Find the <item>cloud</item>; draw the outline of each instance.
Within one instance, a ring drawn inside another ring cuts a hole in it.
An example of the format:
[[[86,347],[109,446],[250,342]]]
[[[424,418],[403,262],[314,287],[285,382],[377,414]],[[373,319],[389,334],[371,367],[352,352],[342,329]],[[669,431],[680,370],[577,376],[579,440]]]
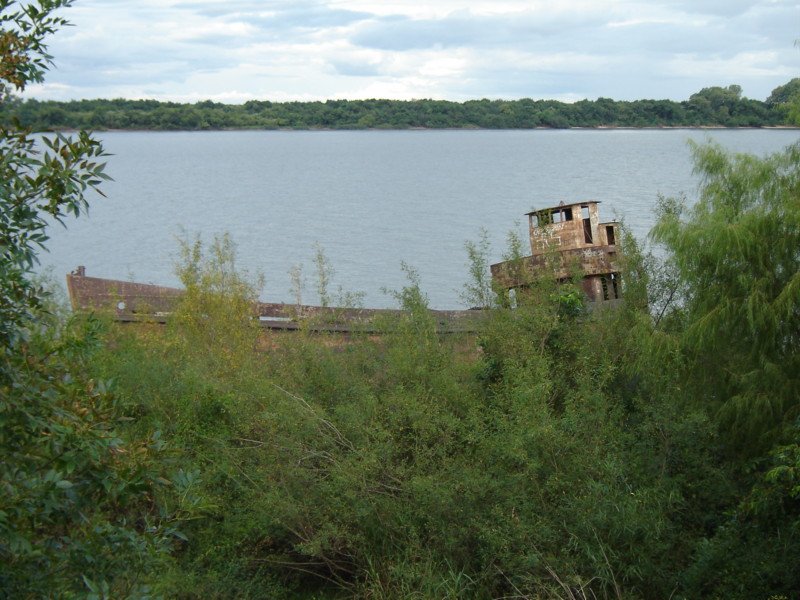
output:
[[[403,0],[82,0],[63,14],[76,25],[58,32],[49,46],[58,66],[48,77],[48,85],[32,87],[26,95],[40,97],[152,97],[166,99],[309,99],[378,97],[455,99],[532,97],[572,99],[603,96],[621,99],[664,98],[682,99],[708,85],[740,83],[746,96],[763,98],[797,72],[796,25],[800,20],[798,0],[561,0],[439,0],[427,3]]]
[[[773,52],[747,52],[734,55],[729,58],[715,57],[699,57],[695,55],[681,55],[673,57],[667,64],[668,72],[675,75],[689,75],[699,78],[704,78],[709,81],[709,85],[713,85],[721,79],[732,81],[746,77],[770,76],[775,75],[782,78],[788,78],[792,76],[792,70],[775,64],[775,56]]]
[[[369,23],[360,29],[349,39],[354,45],[397,51],[413,49],[439,47],[477,47],[510,46],[516,43],[527,45],[538,39],[550,40],[562,36],[565,31],[573,32],[595,25],[602,24],[596,15],[563,13],[536,13],[529,11],[499,15],[476,15],[469,11],[459,11],[443,18],[418,20],[405,17],[385,17]]]
[[[373,18],[371,13],[335,9],[314,4],[301,7],[294,5],[290,8],[276,12],[273,16],[262,18],[262,23],[276,28],[319,29],[334,27],[341,27]]]
[[[234,1],[229,3],[217,2],[202,3],[194,2],[178,3],[178,9],[192,19],[204,19],[215,23],[233,20],[247,23],[256,28],[262,33],[280,37],[297,34],[298,30],[319,30],[346,26],[372,17],[372,13],[335,8],[323,2],[315,1],[249,2]]]
[[[372,77],[381,75],[382,71],[379,64],[367,61],[354,61],[346,60],[333,60],[328,62],[337,74],[350,77]]]
[[[169,23],[162,28],[171,40],[177,42],[190,42],[195,41],[207,44],[219,45],[227,43],[233,40],[241,40],[254,37],[259,30],[250,23],[239,21],[216,23],[204,23],[178,27],[176,23]]]
[[[726,17],[732,17],[744,14],[754,7],[762,3],[751,0],[679,0],[665,5],[672,9],[679,9],[685,12]]]

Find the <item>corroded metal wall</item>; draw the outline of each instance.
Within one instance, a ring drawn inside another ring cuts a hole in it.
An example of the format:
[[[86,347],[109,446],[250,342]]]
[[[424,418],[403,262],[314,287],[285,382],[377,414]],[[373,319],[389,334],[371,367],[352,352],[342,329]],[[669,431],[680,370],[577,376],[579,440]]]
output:
[[[601,243],[598,233],[599,217],[597,201],[560,206],[529,213],[529,231],[532,256],[544,254],[550,251],[568,250],[586,247],[583,208],[587,209],[593,244]],[[538,221],[537,215],[542,216],[549,213],[554,216],[561,215],[561,221],[544,224]],[[570,220],[565,219],[567,215],[571,216]]]
[[[99,311],[113,315],[115,319],[124,322],[148,321],[165,322],[185,293],[183,289],[85,276],[85,267],[80,267],[67,276],[67,286],[73,311]],[[399,315],[402,311],[389,309],[360,309],[276,303],[255,302],[253,306],[253,317],[258,319],[264,328],[280,330],[295,330],[304,327],[313,330],[348,333],[349,332],[379,332],[380,319]],[[456,310],[450,311],[430,310],[439,330],[444,333],[474,332],[476,320],[481,318],[481,311],[471,310]]]
[[[85,268],[81,266],[67,276],[67,287],[73,310],[100,310],[109,311],[120,316],[142,314],[158,315],[168,313],[172,311],[178,298],[182,295],[184,291],[174,288],[116,280],[112,280],[85,276]]]
[[[541,277],[559,280],[566,279],[579,270],[584,276],[582,287],[590,301],[617,300],[621,293],[621,283],[618,264],[619,226],[614,222],[600,222],[598,201],[585,201],[578,203],[551,207],[528,213],[531,255],[516,262],[510,261],[491,265],[492,279],[501,287],[507,289],[524,287]]]
[[[504,288],[512,288],[530,283],[532,279],[544,276],[555,279],[563,279],[571,276],[575,269],[579,269],[587,276],[592,276],[618,272],[619,268],[617,262],[617,246],[592,246],[590,247],[525,257],[520,260],[520,264],[515,264],[511,261],[491,265],[491,271],[493,279]]]

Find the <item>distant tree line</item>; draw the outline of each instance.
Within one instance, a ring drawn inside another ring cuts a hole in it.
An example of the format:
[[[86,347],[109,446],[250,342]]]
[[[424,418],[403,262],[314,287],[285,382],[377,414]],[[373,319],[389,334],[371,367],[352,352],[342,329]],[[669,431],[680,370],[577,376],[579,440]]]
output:
[[[18,100],[7,102],[0,111],[0,120],[5,124],[14,122],[37,131],[65,129],[180,130],[236,129],[362,129],[469,128],[505,129],[592,127],[688,127],[697,126],[752,127],[790,125],[800,97],[800,77],[774,90],[766,102],[745,98],[739,85],[704,88],[685,101],[659,100],[618,101],[606,98],[568,103],[552,100],[472,100],[461,103],[441,100],[330,100],[323,102],[277,102],[252,100],[240,105],[218,103],[209,100],[188,104],[150,100],[103,99],[60,102],[56,101]]]

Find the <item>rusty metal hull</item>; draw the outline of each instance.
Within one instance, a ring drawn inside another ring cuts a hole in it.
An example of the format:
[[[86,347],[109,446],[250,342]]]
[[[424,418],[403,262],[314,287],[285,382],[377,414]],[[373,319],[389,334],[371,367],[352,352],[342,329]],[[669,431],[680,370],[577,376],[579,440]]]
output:
[[[503,287],[510,288],[522,286],[530,282],[532,278],[544,276],[554,279],[564,279],[570,276],[576,269],[588,277],[618,272],[619,268],[617,262],[617,246],[593,246],[585,248],[564,250],[557,252],[524,257],[516,261],[507,261],[491,265],[490,269],[493,279]]]
[[[74,311],[97,311],[112,315],[119,322],[166,322],[185,293],[183,289],[87,276],[82,266],[66,276],[68,294]],[[255,302],[253,306],[253,317],[258,319],[261,326],[267,329],[292,331],[301,329],[342,333],[362,332],[367,333],[379,333],[379,321],[383,318],[401,315],[402,311],[390,309],[361,309],[278,303]],[[470,310],[455,310],[451,311],[431,310],[431,314],[436,320],[439,331],[443,333],[474,332],[482,311]]]

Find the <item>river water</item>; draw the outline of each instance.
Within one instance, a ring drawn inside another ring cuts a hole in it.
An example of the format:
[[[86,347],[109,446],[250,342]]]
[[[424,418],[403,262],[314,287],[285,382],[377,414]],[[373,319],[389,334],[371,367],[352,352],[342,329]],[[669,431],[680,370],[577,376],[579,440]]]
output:
[[[601,200],[602,219],[622,218],[638,237],[644,237],[653,223],[653,208],[659,195],[696,197],[697,187],[688,140],[716,142],[733,151],[764,155],[800,140],[798,130],[606,130],[434,131],[356,131],[112,132],[99,134],[109,152],[108,173],[115,179],[104,186],[107,198],[93,197],[89,216],[67,220],[67,227],[52,226],[48,253],[41,254],[42,265],[58,279],[79,265],[86,265],[88,275],[169,285],[179,283],[174,271],[181,236],[230,234],[238,247],[238,265],[266,277],[262,300],[293,302],[291,268],[301,264],[305,287],[303,302],[316,303],[313,256],[318,243],[335,270],[332,287],[363,294],[366,307],[395,306],[394,298],[385,291],[401,289],[406,280],[401,263],[414,267],[433,308],[462,308],[459,293],[468,277],[465,241],[477,240],[483,227],[492,243],[491,262],[501,260],[509,230],[526,235],[524,214],[532,209],[587,199]]]

